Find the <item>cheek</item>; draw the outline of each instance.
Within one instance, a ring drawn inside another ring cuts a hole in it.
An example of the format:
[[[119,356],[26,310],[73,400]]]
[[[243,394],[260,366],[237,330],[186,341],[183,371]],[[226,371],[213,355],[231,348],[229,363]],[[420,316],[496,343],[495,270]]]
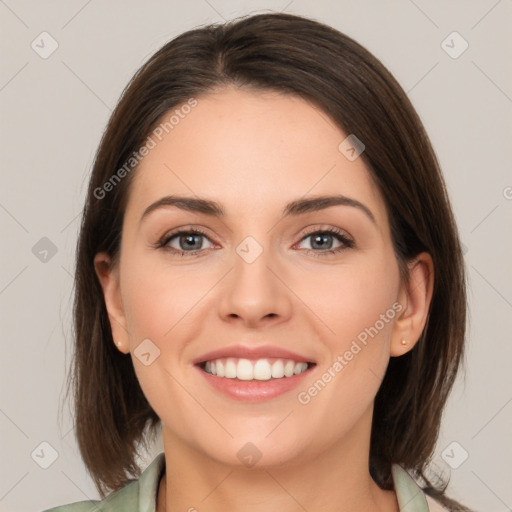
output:
[[[323,320],[322,340],[328,350],[314,378],[307,382],[297,397],[300,404],[305,406],[304,411],[318,411],[316,418],[325,431],[325,424],[338,425],[331,432],[325,432],[326,444],[331,439],[347,432],[371,406],[385,373],[389,360],[391,335],[395,319],[401,306],[396,303],[399,286],[399,275],[396,260],[383,258],[380,263],[376,261],[371,264],[348,266],[335,273],[331,273],[318,281],[315,293],[309,295],[314,313]]]
[[[364,343],[365,333],[371,332],[373,337],[378,337],[383,341],[390,334],[393,323],[394,313],[392,306],[397,297],[398,289],[396,285],[396,279],[393,272],[381,272],[368,270],[359,276],[353,276],[353,280],[349,280],[344,293],[340,293],[338,299],[340,306],[337,328],[352,339],[358,339]]]
[[[307,304],[311,309],[325,324],[324,334],[330,331],[331,349],[342,350],[347,342],[358,337],[364,338],[364,333],[376,326],[382,338],[390,334],[396,313],[393,307],[399,292],[399,276],[398,265],[394,257],[380,254],[380,258],[369,258],[360,260],[315,276],[313,287],[311,279],[302,290],[302,296],[307,297]]]
[[[390,343],[395,319],[402,306],[396,302],[399,289],[399,276],[398,265],[393,255],[381,254],[379,258],[363,260],[316,278],[316,288],[310,287],[307,303],[318,318],[322,319],[322,328],[317,332],[328,350],[319,370],[321,382],[316,381],[309,384],[317,387],[311,390],[313,395],[321,392],[322,397],[316,404],[323,402],[327,409],[337,403],[337,414],[348,415],[360,414],[374,399],[386,370],[390,355]]]
[[[184,427],[174,419],[187,417],[187,407],[191,407],[190,397],[179,383],[182,381],[180,362],[188,340],[195,336],[199,324],[194,316],[194,307],[211,286],[206,278],[181,269],[171,269],[166,264],[144,263],[144,255],[136,256],[132,258],[125,258],[124,265],[121,269],[121,284],[124,310],[127,324],[132,361],[141,389],[152,407],[165,424],[174,424],[177,430]],[[145,359],[143,354],[150,354]]]
[[[132,344],[144,338],[150,338],[158,345],[170,336],[171,332],[179,322],[181,327],[187,323],[189,314],[201,298],[208,290],[210,286],[204,276],[199,277],[198,273],[192,273],[182,268],[172,270],[165,266],[160,267],[153,264],[139,265],[127,262],[122,283],[123,307],[125,312],[127,325]],[[138,261],[143,262],[142,256]]]

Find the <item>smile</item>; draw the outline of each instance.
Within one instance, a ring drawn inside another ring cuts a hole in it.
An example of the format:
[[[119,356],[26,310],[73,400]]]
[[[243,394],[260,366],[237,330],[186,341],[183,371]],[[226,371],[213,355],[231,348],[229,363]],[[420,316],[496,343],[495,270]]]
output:
[[[251,359],[229,357],[211,360],[195,365],[202,377],[210,388],[224,397],[246,403],[262,403],[293,391],[304,386],[304,381],[314,370],[317,364],[284,359],[276,359],[266,358],[250,360]]]
[[[280,379],[287,378],[304,373],[314,363],[298,362],[290,359],[274,358],[264,358],[256,360],[252,360],[244,358],[222,358],[204,362],[201,367],[205,372],[220,378],[235,379],[243,381],[268,381],[272,379]]]

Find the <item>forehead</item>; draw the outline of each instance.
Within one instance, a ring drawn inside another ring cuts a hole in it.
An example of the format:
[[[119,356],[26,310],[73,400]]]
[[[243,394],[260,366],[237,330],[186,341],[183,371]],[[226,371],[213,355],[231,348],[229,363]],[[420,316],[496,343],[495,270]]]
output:
[[[376,217],[385,216],[385,208],[381,197],[362,158],[351,161],[338,149],[347,136],[323,111],[309,102],[296,96],[270,91],[252,91],[227,88],[221,91],[197,97],[195,107],[181,109],[179,105],[164,115],[159,126],[150,135],[153,147],[140,163],[132,182],[128,210],[142,210],[150,203],[167,194],[174,194],[206,197],[222,202],[228,215],[236,216],[245,211],[254,213],[263,209],[281,211],[283,204],[304,196],[336,193],[346,195],[371,205]]]

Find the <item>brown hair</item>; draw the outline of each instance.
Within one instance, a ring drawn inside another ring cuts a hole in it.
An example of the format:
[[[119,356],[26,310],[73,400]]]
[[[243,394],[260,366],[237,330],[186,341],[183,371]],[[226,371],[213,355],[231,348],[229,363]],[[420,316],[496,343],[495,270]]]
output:
[[[77,247],[74,312],[76,345],[70,382],[74,390],[76,433],[82,457],[102,497],[141,474],[136,461],[140,443],[147,443],[150,434],[155,434],[160,420],[147,401],[136,378],[131,359],[115,349],[102,291],[92,263],[97,252],[105,251],[115,260],[118,255],[125,207],[134,170],[114,183],[111,178],[137,151],[165,113],[191,99],[228,85],[281,92],[301,97],[319,106],[346,133],[356,135],[367,147],[362,156],[386,203],[397,260],[403,272],[407,262],[424,250],[431,254],[436,275],[428,322],[417,345],[404,356],[392,358],[375,400],[370,453],[370,474],[382,489],[392,489],[391,464],[396,462],[425,482],[425,491],[454,510],[467,510],[443,495],[445,486],[435,487],[425,475],[437,440],[442,413],[463,356],[466,318],[466,282],[461,247],[452,211],[436,157],[420,120],[404,91],[378,59],[349,37],[324,24],[300,16],[285,14],[261,14],[191,30],[168,42],[139,69],[125,89],[103,135],[93,167]],[[104,184],[110,180],[113,184],[106,194]]]

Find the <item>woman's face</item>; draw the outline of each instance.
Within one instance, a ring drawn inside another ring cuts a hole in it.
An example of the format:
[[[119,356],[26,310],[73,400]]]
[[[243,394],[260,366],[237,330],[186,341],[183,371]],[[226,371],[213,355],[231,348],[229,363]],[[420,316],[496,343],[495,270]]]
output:
[[[350,135],[341,131],[324,112],[296,97],[269,92],[253,92],[228,88],[211,95],[197,97],[197,106],[182,110],[180,120],[151,136],[155,144],[142,161],[134,177],[125,214],[119,263],[107,281],[103,281],[114,338],[122,343],[120,350],[130,353],[143,392],[162,421],[164,441],[226,464],[284,464],[313,457],[335,446],[355,449],[368,441],[373,402],[396,344],[400,345],[399,319],[405,306],[384,203],[364,163],[344,140]],[[171,205],[170,197],[192,199],[201,208],[186,207],[186,200]],[[338,197],[337,201],[307,202],[321,196]],[[198,201],[214,202],[224,214],[215,211]]]

